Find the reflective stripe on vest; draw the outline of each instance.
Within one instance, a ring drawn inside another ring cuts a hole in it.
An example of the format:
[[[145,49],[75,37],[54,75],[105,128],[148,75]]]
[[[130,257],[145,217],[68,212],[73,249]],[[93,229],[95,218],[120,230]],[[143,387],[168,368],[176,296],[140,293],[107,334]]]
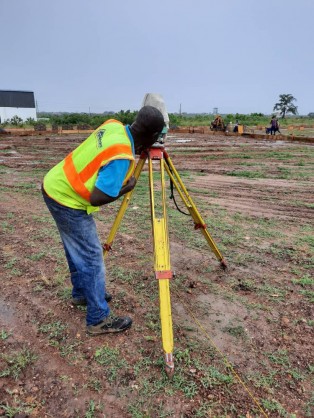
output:
[[[77,171],[73,161],[72,151],[65,159],[63,169],[66,176],[71,186],[75,191],[78,194],[86,200],[90,201],[91,192],[87,188],[85,184],[98,170],[101,165],[102,161],[111,159],[117,155],[126,154],[133,158],[133,155],[130,146],[121,144],[113,145],[109,147],[100,153],[79,172]]]

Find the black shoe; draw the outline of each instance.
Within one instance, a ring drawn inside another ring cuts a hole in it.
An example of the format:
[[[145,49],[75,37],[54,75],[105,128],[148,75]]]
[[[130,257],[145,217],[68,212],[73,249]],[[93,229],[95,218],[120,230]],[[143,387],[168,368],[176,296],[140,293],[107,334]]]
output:
[[[112,333],[116,333],[124,331],[130,328],[132,324],[132,319],[129,317],[114,317],[110,315],[109,316],[99,323],[99,324],[87,326],[87,330],[88,334],[93,335],[98,335]]]
[[[72,304],[75,306],[86,306],[87,304],[87,302],[85,298],[72,298]],[[112,295],[109,293],[105,293],[105,299],[108,304],[112,299]]]
[[[112,299],[112,295],[109,293],[105,293],[105,299],[108,304]]]

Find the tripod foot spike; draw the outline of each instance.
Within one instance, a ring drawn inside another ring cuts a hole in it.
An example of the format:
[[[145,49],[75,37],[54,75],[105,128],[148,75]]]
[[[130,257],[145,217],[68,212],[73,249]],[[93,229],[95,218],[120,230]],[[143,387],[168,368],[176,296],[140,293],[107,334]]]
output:
[[[166,353],[165,356],[165,371],[169,379],[172,379],[174,374],[174,364],[173,357],[172,353]]]
[[[223,258],[220,262],[220,264],[223,270],[226,270],[227,268],[227,264],[225,260]]]

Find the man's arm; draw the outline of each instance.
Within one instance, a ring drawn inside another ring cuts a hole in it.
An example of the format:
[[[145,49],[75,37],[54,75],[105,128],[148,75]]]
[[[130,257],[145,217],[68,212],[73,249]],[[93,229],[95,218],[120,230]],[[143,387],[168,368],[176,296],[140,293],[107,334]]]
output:
[[[92,206],[101,206],[112,202],[116,200],[126,193],[130,192],[134,188],[136,184],[136,180],[134,176],[132,176],[129,180],[121,189],[117,197],[112,197],[103,192],[96,187],[94,187],[94,189],[91,194],[90,202]]]

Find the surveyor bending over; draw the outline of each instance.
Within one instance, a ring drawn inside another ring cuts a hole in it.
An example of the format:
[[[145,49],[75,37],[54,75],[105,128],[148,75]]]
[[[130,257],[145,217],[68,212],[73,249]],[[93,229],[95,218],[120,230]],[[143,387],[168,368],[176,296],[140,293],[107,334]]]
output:
[[[111,313],[107,302],[111,301],[111,295],[106,293],[105,272],[102,247],[97,234],[95,222],[92,213],[99,210],[99,206],[111,203],[134,188],[136,181],[133,175],[135,164],[135,154],[139,154],[156,142],[164,127],[164,119],[162,114],[157,108],[150,106],[144,106],[140,110],[132,126],[125,126],[117,120],[108,120],[98,128],[79,146],[75,149],[62,161],[50,170],[44,178],[42,190],[45,202],[57,225],[63,244],[69,268],[72,285],[72,304],[77,305],[87,305],[86,323],[88,333],[93,335],[124,331],[131,326],[132,320],[128,317],[114,317]]]

